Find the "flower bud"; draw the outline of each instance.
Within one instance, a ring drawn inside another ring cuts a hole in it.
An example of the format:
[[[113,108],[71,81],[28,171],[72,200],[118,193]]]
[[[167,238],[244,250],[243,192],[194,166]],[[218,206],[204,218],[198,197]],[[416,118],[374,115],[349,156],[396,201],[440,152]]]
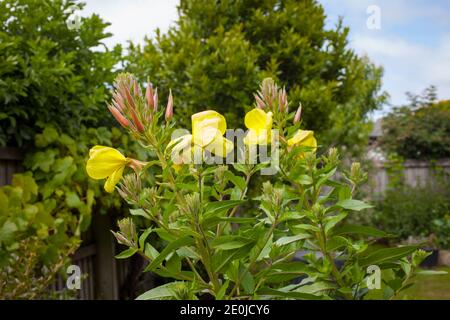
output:
[[[108,108],[111,113],[114,117],[119,123],[122,127],[127,128],[129,127],[129,122],[122,114],[117,108],[110,105],[108,105]]]
[[[265,108],[265,104],[261,98],[260,96],[255,94],[254,97],[255,95],[256,104],[258,108],[263,109]]]
[[[149,82],[146,89],[146,95],[145,93],[148,108],[152,110],[154,109],[154,103],[153,94],[154,96],[153,88],[152,84]]]
[[[145,129],[141,121],[140,121],[136,111],[134,108],[132,108],[130,109],[133,123],[135,126],[138,132],[141,133],[145,131]]]
[[[155,92],[153,98],[154,105],[153,105],[155,113],[157,111],[158,107],[158,92],[156,87]]]
[[[168,101],[165,114],[165,120],[168,121],[173,117],[173,99],[172,94],[170,89],[169,98],[168,96]]]
[[[294,117],[294,121],[293,119],[294,124],[295,124],[299,123],[301,119],[301,115],[302,109],[301,102],[298,108]]]

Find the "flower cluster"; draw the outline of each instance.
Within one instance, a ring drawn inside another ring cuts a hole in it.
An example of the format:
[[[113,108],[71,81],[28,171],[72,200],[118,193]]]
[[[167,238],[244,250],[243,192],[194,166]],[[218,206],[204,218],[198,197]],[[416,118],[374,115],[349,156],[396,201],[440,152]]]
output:
[[[166,141],[158,141],[158,135],[154,133],[161,128],[170,131],[169,127],[158,124],[158,119],[163,116],[158,110],[158,92],[149,81],[146,87],[145,95],[142,94],[141,89],[136,79],[128,74],[120,74],[116,80],[112,103],[107,107],[120,125],[136,135],[150,135],[150,140],[155,145],[162,145]],[[172,139],[166,143],[165,153],[170,155],[170,159],[173,163],[173,168],[179,170],[183,164],[202,163],[207,153],[223,158],[235,149],[234,142],[224,137],[227,126],[224,116],[213,110],[208,110],[191,115],[192,132]],[[248,131],[243,139],[245,146],[266,145],[273,143],[273,129],[283,129],[289,116],[289,105],[285,88],[279,89],[272,79],[265,79],[255,97],[255,108],[246,113],[244,122]],[[106,179],[105,188],[106,192],[112,192],[115,186],[121,179],[125,167],[132,167],[136,172],[146,164],[135,159],[127,158],[118,151],[112,148],[101,146],[94,146],[90,152],[90,157],[87,164],[87,173],[94,179]],[[296,133],[287,140],[287,147],[292,148],[297,146],[310,148],[312,152],[318,147],[313,131],[298,129]],[[172,120],[173,114],[173,98],[170,92],[164,115],[166,124]],[[300,123],[301,106],[294,115],[294,125]]]

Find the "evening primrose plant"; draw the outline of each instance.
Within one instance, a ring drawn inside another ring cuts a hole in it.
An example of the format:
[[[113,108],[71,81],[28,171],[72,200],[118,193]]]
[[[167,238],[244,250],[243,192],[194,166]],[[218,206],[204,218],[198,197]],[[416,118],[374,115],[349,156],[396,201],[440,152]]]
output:
[[[143,272],[152,272],[167,279],[167,283],[141,294],[140,299],[364,299],[371,288],[383,293],[385,298],[393,298],[408,285],[417,267],[426,254],[414,246],[374,249],[370,245],[375,239],[387,235],[371,227],[343,224],[347,216],[371,206],[352,197],[364,176],[357,163],[346,173],[338,173],[339,157],[337,150],[319,147],[313,131],[301,127],[301,105],[291,113],[286,90],[277,86],[272,79],[265,79],[255,97],[255,107],[245,115],[243,123],[248,130],[227,130],[226,118],[211,108],[191,116],[192,129],[179,130],[173,116],[174,100],[170,93],[165,109],[160,108],[157,90],[148,82],[144,92],[131,74],[122,74],[117,78],[109,110],[120,124],[148,152],[150,161],[144,162],[129,158],[117,150],[101,146],[92,147],[86,167],[88,174],[95,179],[106,179],[105,190],[110,193],[116,190],[130,206],[130,216],[118,222],[119,231],[112,231],[118,242],[128,248],[116,257],[123,260],[138,253],[149,262]],[[373,270],[380,270],[381,288],[372,287]],[[276,169],[257,179],[265,181],[259,187],[253,179],[271,166]],[[249,197],[248,190],[259,189],[256,196]]]

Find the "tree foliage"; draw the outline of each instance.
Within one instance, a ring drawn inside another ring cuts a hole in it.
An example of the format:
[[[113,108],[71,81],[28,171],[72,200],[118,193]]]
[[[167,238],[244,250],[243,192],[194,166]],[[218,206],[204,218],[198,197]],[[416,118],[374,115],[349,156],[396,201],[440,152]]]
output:
[[[383,149],[389,153],[395,153],[404,158],[409,159],[425,159],[425,160],[446,158],[450,157],[450,100],[442,101],[437,101],[435,87],[430,87],[421,95],[415,95],[409,94],[410,103],[408,105],[396,108],[386,117],[383,120],[383,134],[380,139],[380,143]]]
[[[224,114],[231,125],[237,125],[252,104],[252,94],[257,88],[259,81],[268,76],[273,78],[290,92],[291,108],[297,108],[300,101],[306,111],[303,119],[306,126],[320,133],[326,143],[344,145],[355,151],[366,142],[369,127],[366,122],[368,113],[378,108],[385,98],[380,92],[382,69],[375,67],[366,57],[358,57],[348,46],[348,29],[340,22],[333,28],[326,28],[325,23],[326,15],[321,5],[312,0],[266,0],[262,1],[248,0],[229,0],[225,1],[205,0],[198,1],[182,0],[179,7],[179,18],[175,25],[165,34],[158,32],[154,39],[147,38],[143,46],[131,44],[128,59],[128,69],[144,81],[149,76],[161,87],[172,88],[175,99],[176,112],[187,120],[184,125],[188,126],[188,114],[208,108],[214,108]]]
[[[38,125],[52,124],[75,136],[81,123],[85,125],[99,125],[107,119],[102,103],[108,94],[104,83],[112,83],[113,69],[120,54],[120,48],[116,47],[113,51],[98,50],[102,40],[111,35],[104,31],[108,25],[96,14],[82,19],[80,29],[69,30],[66,24],[71,13],[70,6],[77,5],[80,9],[84,5],[72,0],[67,1],[59,0],[5,0],[0,3],[0,145],[21,146],[34,139],[34,134],[41,130]]]

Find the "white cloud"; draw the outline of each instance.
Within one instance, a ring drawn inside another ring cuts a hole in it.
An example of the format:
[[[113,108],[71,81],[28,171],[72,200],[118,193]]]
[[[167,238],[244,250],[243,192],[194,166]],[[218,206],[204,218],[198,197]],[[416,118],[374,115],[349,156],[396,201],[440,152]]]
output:
[[[114,35],[106,41],[106,45],[111,46],[117,43],[125,44],[129,40],[136,42],[142,42],[145,35],[153,35],[156,28],[160,28],[164,33],[177,18],[177,10],[178,0],[86,0],[86,5],[82,14],[87,15],[94,13],[98,14],[106,21],[113,23],[107,30]]]
[[[410,91],[414,93],[419,93],[426,87],[432,84],[437,86],[440,99],[450,99],[450,33],[441,37],[437,47],[430,47],[415,43],[409,42],[403,38],[397,37],[388,37],[361,35],[354,35],[352,45],[358,53],[367,54],[375,63],[383,65],[385,69],[385,75],[384,80],[385,88],[388,88],[391,95],[391,102],[395,105],[400,104],[405,102],[405,92]]]

